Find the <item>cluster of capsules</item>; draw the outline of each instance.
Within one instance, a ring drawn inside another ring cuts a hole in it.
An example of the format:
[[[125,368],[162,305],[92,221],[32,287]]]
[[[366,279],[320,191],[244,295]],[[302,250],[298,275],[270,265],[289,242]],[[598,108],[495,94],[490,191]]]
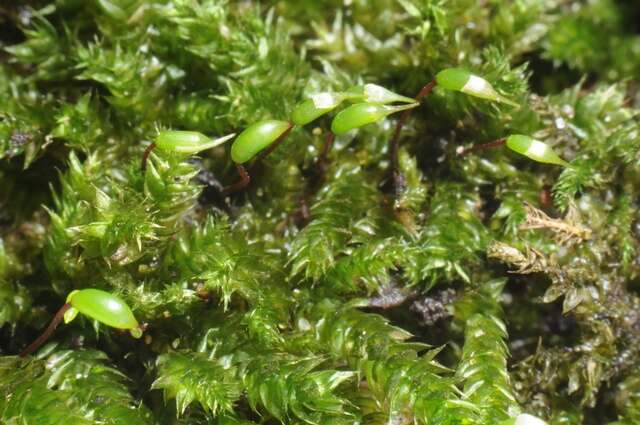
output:
[[[404,97],[375,84],[357,86],[343,92],[325,92],[316,94],[298,104],[291,113],[291,121],[267,120],[261,121],[250,126],[237,136],[231,147],[231,157],[241,178],[238,182],[224,189],[224,193],[228,194],[244,188],[250,181],[249,174],[243,165],[255,158],[262,159],[275,149],[295,126],[303,126],[336,109],[344,103],[351,103],[334,116],[323,153],[325,157],[331,147],[335,136],[344,134],[398,112],[404,112],[397,123],[393,137],[390,142],[390,159],[396,173],[399,135],[411,111],[437,86],[447,90],[457,91],[476,97],[517,107],[515,103],[501,95],[484,79],[458,67],[440,71],[434,80],[425,85],[415,98]],[[98,322],[114,328],[128,330],[135,339],[141,337],[144,327],[138,323],[129,306],[120,298],[113,294],[97,289],[89,288],[71,292],[42,335],[21,352],[21,356],[28,356],[46,341],[62,320],[67,324],[80,313]],[[213,140],[198,131],[161,131],[155,141],[144,152],[141,169],[146,169],[146,160],[155,147],[165,153],[191,155],[218,146],[232,139],[235,133]],[[526,135],[516,134],[469,149],[462,153],[505,145],[512,150],[537,162],[568,166],[547,144]],[[523,413],[505,420],[501,425],[547,425],[544,421],[534,416]]]
[[[399,134],[410,113],[433,89],[436,85],[446,90],[457,91],[476,97],[517,107],[518,105],[498,93],[488,81],[463,69],[451,68],[439,72],[434,80],[425,85],[414,99],[397,94],[375,84],[368,84],[353,87],[343,92],[324,92],[316,94],[298,104],[291,113],[291,121],[267,120],[258,122],[250,126],[238,135],[231,147],[231,157],[241,178],[238,182],[224,189],[224,193],[228,194],[244,188],[250,181],[249,174],[243,165],[255,158],[262,159],[277,147],[295,126],[303,126],[336,109],[346,102],[350,104],[335,115],[331,124],[331,129],[325,145],[324,154],[328,152],[335,136],[344,134],[398,112],[403,112],[396,126],[394,135],[390,142],[390,151],[392,167],[396,160]],[[142,335],[143,328],[136,320],[131,310],[124,301],[112,294],[96,289],[84,289],[71,292],[65,303],[56,314],[44,333],[21,353],[23,357],[36,350],[51,334],[62,320],[68,323],[80,313],[108,326],[128,330],[136,339]],[[235,133],[213,140],[198,131],[161,131],[155,141],[144,152],[141,168],[145,169],[149,154],[155,149],[172,154],[191,155],[220,145],[232,139]],[[510,149],[535,161],[564,166],[570,166],[555,153],[548,144],[525,135],[515,134],[468,150],[506,145]]]
[[[312,95],[297,105],[292,112],[290,121],[274,120],[264,120],[251,125],[241,132],[233,142],[230,153],[231,159],[236,167],[241,180],[224,189],[224,194],[229,194],[242,189],[250,183],[250,177],[244,165],[253,159],[261,160],[274,150],[286,137],[295,126],[303,126],[336,109],[346,103],[351,103],[335,115],[331,123],[331,131],[328,135],[323,155],[329,151],[335,137],[380,120],[394,113],[403,112],[397,124],[394,135],[390,142],[391,167],[397,167],[397,150],[400,132],[410,113],[436,86],[448,90],[461,92],[474,97],[518,107],[519,105],[498,93],[488,81],[461,68],[450,68],[439,72],[434,80],[425,85],[414,99],[400,95],[376,84],[367,84],[353,87],[343,92],[323,92]],[[167,153],[195,154],[204,150],[221,145],[236,136],[232,134],[212,140],[200,132],[167,130],[160,132],[155,141],[145,150],[141,168],[145,169],[147,159],[152,150],[156,148]],[[465,153],[476,150],[505,145],[512,150],[538,162],[567,166],[567,162],[560,158],[549,145],[526,135],[514,134],[507,137],[469,149]]]

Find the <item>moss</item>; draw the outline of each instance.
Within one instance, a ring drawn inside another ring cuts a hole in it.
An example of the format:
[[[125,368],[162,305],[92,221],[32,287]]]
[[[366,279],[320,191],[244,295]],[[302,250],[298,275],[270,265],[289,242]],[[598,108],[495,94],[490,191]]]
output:
[[[30,0],[0,6],[0,393],[0,423],[56,423],[72,414],[74,423],[248,424],[255,423],[351,424],[355,423],[496,424],[529,412],[553,424],[629,424],[638,422],[640,347],[639,282],[640,104],[637,78],[640,67],[639,6],[615,0],[572,1],[372,0],[337,1],[117,0]],[[399,135],[397,158],[390,149],[398,114],[336,137],[331,150],[323,150],[337,109],[307,125],[295,127],[281,145],[263,160],[246,164],[252,179],[249,187],[224,197],[220,189],[237,181],[229,143],[191,156],[155,149],[141,171],[142,154],[163,129],[194,131],[212,138],[238,132],[262,120],[289,120],[294,107],[314,93],[343,91],[370,82],[411,98],[442,69],[460,67],[486,79],[500,95],[521,107],[493,102],[437,87],[412,112]],[[142,340],[83,319],[60,328],[34,358],[15,357],[45,326],[71,290],[95,287],[119,295],[147,327]],[[571,165],[566,168],[537,163],[506,149],[459,151],[519,133],[542,140]]]

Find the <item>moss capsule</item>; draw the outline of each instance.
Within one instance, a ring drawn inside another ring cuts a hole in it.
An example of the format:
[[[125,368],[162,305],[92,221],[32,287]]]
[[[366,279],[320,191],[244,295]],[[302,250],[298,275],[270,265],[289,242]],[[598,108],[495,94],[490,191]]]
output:
[[[297,125],[305,125],[334,109],[342,103],[345,97],[342,93],[323,92],[313,95],[308,99],[298,104],[294,109],[291,116],[293,122]]]
[[[439,87],[454,91],[459,91],[469,95],[488,100],[508,104],[515,107],[520,105],[499,94],[487,80],[475,75],[464,69],[460,68],[450,68],[439,72],[436,76],[436,81]]]
[[[336,115],[332,122],[331,127],[332,132],[337,135],[346,133],[352,130],[377,121],[393,113],[413,108],[420,104],[414,103],[398,106],[393,106],[369,103],[358,103],[348,107]]]
[[[386,104],[398,102],[403,103],[413,103],[417,100],[393,92],[381,86],[374,84],[366,84],[363,86],[356,86],[351,88],[345,93],[348,98],[355,101],[360,101],[370,103],[375,103]]]
[[[265,120],[252,125],[245,129],[237,138],[234,142],[231,149],[231,157],[234,162],[241,164],[250,160],[261,151],[269,146],[273,143],[292,127],[291,123],[283,121],[271,120]]]
[[[525,135],[519,135],[517,134],[509,136],[506,140],[507,147],[516,152],[538,162],[559,165],[567,167],[570,165],[556,154],[550,146],[540,141]]]
[[[312,99],[307,99],[296,106],[292,112],[291,117],[292,121],[297,125],[303,126],[313,121],[323,115],[329,112],[333,109],[332,107],[324,108],[318,108]]]
[[[190,154],[195,154],[204,150],[219,146],[235,136],[235,134],[227,135],[217,139],[211,139],[201,133],[192,131],[181,131],[172,130],[160,132],[155,142],[156,147],[161,150],[167,152],[172,152]]]
[[[20,357],[24,357],[32,353],[42,345],[51,335],[63,319],[66,324],[72,321],[80,312],[97,321],[116,328],[129,330],[133,337],[138,338],[142,336],[143,329],[138,323],[128,305],[118,297],[114,295],[104,291],[96,289],[84,289],[82,290],[74,290],[68,296],[66,302],[57,312],[43,333],[20,353]]]
[[[129,330],[133,336],[137,338],[141,336],[140,326],[128,305],[120,298],[110,293],[96,289],[73,290],[67,297],[67,302],[72,307],[66,311],[64,315],[65,323],[69,323],[79,312],[89,317],[114,328]]]

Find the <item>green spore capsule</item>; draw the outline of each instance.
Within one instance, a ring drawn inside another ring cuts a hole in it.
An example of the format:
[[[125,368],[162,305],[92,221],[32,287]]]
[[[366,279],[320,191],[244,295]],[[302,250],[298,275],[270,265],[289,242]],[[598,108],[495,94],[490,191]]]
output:
[[[112,327],[120,329],[128,329],[134,338],[139,338],[142,333],[140,326],[128,305],[120,298],[110,293],[96,289],[73,290],[68,296],[66,302],[72,306],[64,314],[64,320],[66,324],[74,319],[79,312],[97,321]]]
[[[101,290],[95,289],[84,289],[82,290],[74,290],[68,296],[66,302],[56,313],[44,332],[20,353],[20,357],[24,357],[32,353],[40,347],[52,334],[63,319],[66,324],[72,321],[77,315],[80,312],[97,321],[116,328],[129,330],[133,337],[138,338],[142,336],[143,329],[138,323],[127,304],[117,296]]]
[[[356,86],[349,89],[345,94],[349,99],[369,103],[373,103],[386,104],[398,102],[403,103],[415,103],[415,99],[395,93],[381,86],[374,84],[366,84],[363,86]]]
[[[509,136],[506,140],[506,146],[512,150],[533,160],[538,162],[559,165],[567,167],[571,166],[556,154],[551,147],[545,143],[525,135],[516,135],[518,134]]]
[[[332,122],[331,127],[332,132],[337,135],[343,134],[352,130],[377,121],[393,113],[414,108],[420,104],[416,103],[398,106],[393,106],[369,103],[358,103],[348,107],[336,115]]]
[[[438,73],[435,78],[438,86],[453,91],[459,91],[472,96],[488,100],[507,104],[516,107],[520,105],[499,94],[488,81],[461,68],[449,68]]]
[[[288,122],[275,120],[266,120],[254,124],[245,129],[237,138],[234,142],[231,149],[231,157],[234,162],[240,164],[244,163],[250,160],[261,151],[276,141],[281,136],[291,128],[292,124]]]
[[[155,142],[156,147],[161,150],[167,152],[172,152],[188,154],[195,154],[204,150],[216,147],[224,143],[235,136],[235,134],[227,135],[217,139],[211,139],[201,133],[193,131],[185,131],[169,130],[160,132]]]
[[[343,93],[321,92],[313,95],[308,99],[298,104],[294,109],[292,113],[292,121],[297,125],[303,126],[309,123],[334,109],[342,103],[345,98]]]

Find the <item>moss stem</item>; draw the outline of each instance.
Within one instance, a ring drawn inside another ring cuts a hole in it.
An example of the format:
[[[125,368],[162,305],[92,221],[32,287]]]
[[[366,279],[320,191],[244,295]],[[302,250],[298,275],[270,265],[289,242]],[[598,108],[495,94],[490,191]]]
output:
[[[413,109],[408,109],[403,112],[398,120],[393,136],[389,143],[389,155],[394,184],[394,189],[397,195],[400,191],[404,180],[400,174],[398,162],[398,155],[400,135],[402,129],[410,116]],[[428,96],[433,89],[437,84],[435,80],[432,80],[421,88],[421,89],[415,97],[416,102],[420,102],[427,96]]]
[[[504,145],[506,142],[506,138],[502,138],[494,141],[478,145],[473,146],[465,149],[463,149],[459,152],[459,156],[465,156],[473,152],[483,150],[492,149]]]
[[[145,172],[148,158],[152,151],[156,148],[156,144],[152,142],[145,150],[142,157],[141,164],[141,171]]]
[[[25,357],[33,352],[41,346],[51,335],[55,330],[63,318],[66,311],[70,309],[72,304],[65,303],[57,312],[43,333],[20,353],[20,357]]]

